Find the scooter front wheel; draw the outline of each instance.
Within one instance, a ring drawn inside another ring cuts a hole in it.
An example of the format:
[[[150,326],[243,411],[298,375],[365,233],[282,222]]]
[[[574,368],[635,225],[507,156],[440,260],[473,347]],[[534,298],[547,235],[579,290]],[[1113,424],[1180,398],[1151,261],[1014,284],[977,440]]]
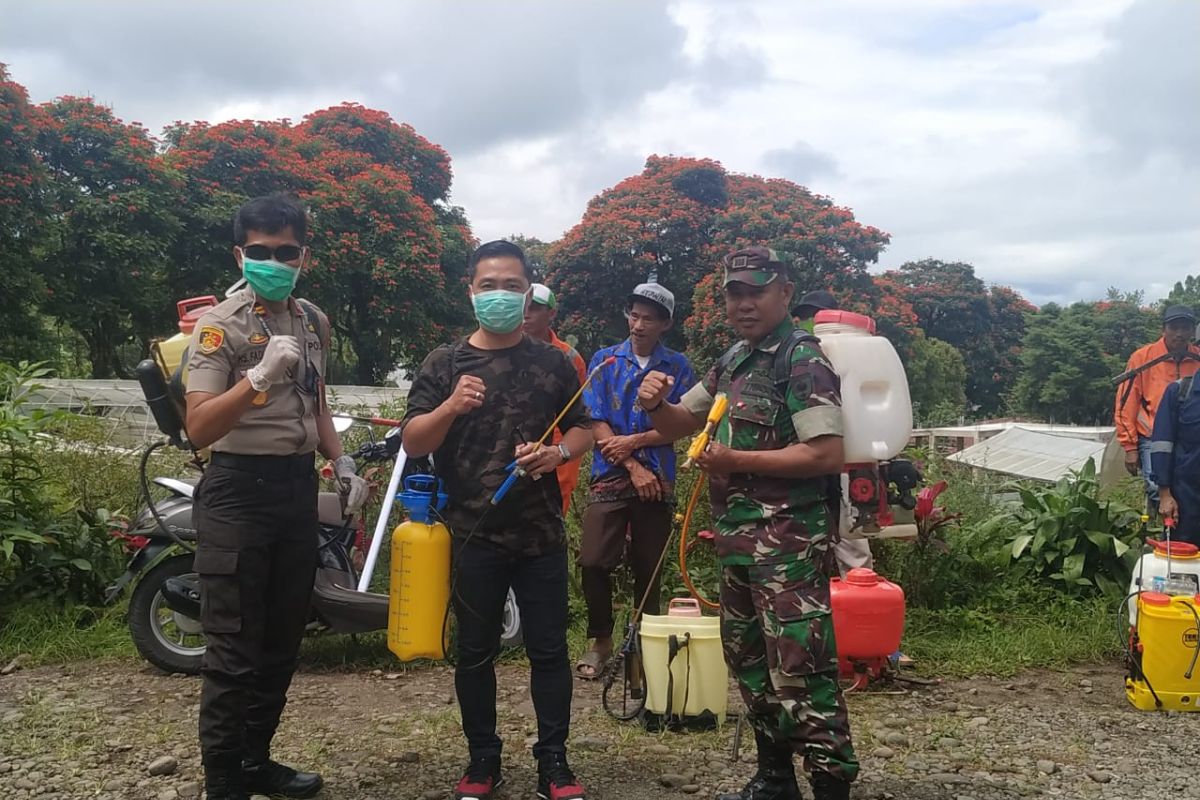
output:
[[[195,575],[192,564],[193,554],[185,553],[166,558],[143,576],[138,582],[131,596],[128,613],[128,624],[132,639],[140,655],[150,663],[169,673],[199,674],[201,661],[206,648],[206,640],[201,628],[200,621],[174,611],[167,606],[162,591],[163,583],[171,578]]]

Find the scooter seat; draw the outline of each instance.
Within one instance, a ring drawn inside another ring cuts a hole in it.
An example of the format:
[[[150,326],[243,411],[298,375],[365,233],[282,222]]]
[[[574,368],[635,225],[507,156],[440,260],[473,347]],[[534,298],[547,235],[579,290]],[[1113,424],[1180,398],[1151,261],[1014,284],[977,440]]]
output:
[[[327,526],[342,527],[348,522],[348,516],[344,513],[340,494],[333,492],[321,492],[318,496],[318,518],[320,523]]]
[[[313,607],[318,617],[336,633],[362,633],[386,629],[388,625],[389,595],[355,591],[340,584],[345,583],[353,587],[353,576],[347,573],[321,568],[317,572],[313,593]]]

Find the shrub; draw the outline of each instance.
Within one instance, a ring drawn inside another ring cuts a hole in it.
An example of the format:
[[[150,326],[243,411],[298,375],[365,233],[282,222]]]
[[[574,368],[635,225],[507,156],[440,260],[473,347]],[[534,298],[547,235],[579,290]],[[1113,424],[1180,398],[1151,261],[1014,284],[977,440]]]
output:
[[[32,407],[33,396],[41,387],[37,382],[49,374],[45,368],[23,362],[15,366],[0,363],[0,606],[26,597],[46,597],[58,602],[101,602],[104,587],[120,567],[121,546],[108,532],[109,513],[72,507],[63,512],[56,506],[55,497],[38,454],[47,448],[39,438],[64,416]]]
[[[998,515],[990,524],[998,527],[1016,525],[1009,536],[1009,551],[1014,564],[1064,592],[1077,593],[1095,589],[1111,594],[1121,593],[1127,585],[1138,557],[1141,513],[1117,501],[1101,499],[1094,461],[1090,458],[1082,470],[1062,479],[1052,486],[1038,487],[1015,486],[1021,501],[1010,514]]]

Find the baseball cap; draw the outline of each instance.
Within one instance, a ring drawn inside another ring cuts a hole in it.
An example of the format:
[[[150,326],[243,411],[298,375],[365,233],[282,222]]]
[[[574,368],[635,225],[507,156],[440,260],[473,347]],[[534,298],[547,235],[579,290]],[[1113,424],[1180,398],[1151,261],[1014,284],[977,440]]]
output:
[[[778,277],[786,275],[786,266],[782,263],[774,250],[764,247],[754,246],[735,251],[724,258],[724,277],[723,286],[735,281],[757,286],[765,286],[771,283]]]
[[[675,299],[673,293],[658,283],[650,282],[637,285],[630,294],[627,301],[630,305],[636,300],[650,301],[666,310],[669,318],[673,318],[673,313],[675,305]]]
[[[545,285],[540,283],[533,283],[531,287],[532,301],[545,306],[552,310],[556,309],[557,305],[556,294]]]
[[[792,310],[792,315],[803,319],[807,319],[815,316],[818,311],[839,309],[839,304],[833,294],[825,290],[814,290],[804,295]]]
[[[1163,320],[1164,324],[1177,320],[1188,320],[1194,324],[1196,321],[1196,315],[1191,307],[1184,305],[1171,305],[1164,310]]]

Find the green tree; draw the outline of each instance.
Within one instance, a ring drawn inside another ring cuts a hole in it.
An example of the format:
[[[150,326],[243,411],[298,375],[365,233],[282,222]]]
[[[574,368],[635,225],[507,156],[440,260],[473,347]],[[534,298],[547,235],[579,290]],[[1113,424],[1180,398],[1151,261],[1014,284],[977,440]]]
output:
[[[578,337],[581,349],[590,352],[627,335],[620,313],[629,289],[653,275],[676,295],[675,326],[667,341],[674,348],[685,344],[696,364],[704,364],[727,348],[733,334],[726,324],[719,277],[723,255],[750,244],[773,247],[790,266],[800,292],[828,286],[850,297],[864,285],[871,286],[866,264],[875,261],[888,239],[886,233],[857,222],[850,211],[789,181],[729,173],[715,160],[651,156],[640,174],[628,178],[591,200],[580,223],[551,248],[549,278],[562,293],[562,328]]]
[[[176,215],[181,186],[177,176],[158,159],[154,141],[140,125],[123,123],[108,109],[86,98],[63,97],[43,106],[45,123],[39,131],[37,148],[49,175],[48,195],[52,204],[51,235],[40,267],[48,288],[45,307],[74,329],[86,342],[93,378],[127,376],[134,362],[148,353],[150,340],[169,328],[171,299],[167,290],[168,265],[181,222]],[[119,355],[121,347],[132,343],[134,350],[126,358]]]
[[[1103,352],[1116,357],[1124,363],[1133,351],[1161,336],[1161,317],[1152,309],[1141,305],[1143,294],[1139,292],[1124,295],[1110,289],[1109,299],[1094,304],[1099,341]]]
[[[44,204],[46,173],[36,153],[36,138],[43,123],[41,109],[29,103],[25,88],[10,79],[6,66],[0,63],[0,293],[5,303],[4,313],[0,315],[0,361],[45,360],[54,355],[45,335],[47,325],[37,312],[45,296],[45,287],[36,268],[36,248],[45,241],[47,210]]]
[[[967,369],[966,399],[981,413],[988,414],[1001,410],[1005,397],[1016,378],[1019,345],[1025,330],[1024,315],[1034,308],[1018,294],[1007,287],[988,287],[975,274],[974,267],[966,263],[925,259],[903,264],[898,271],[885,273],[901,290],[913,308],[926,335],[949,343],[961,352]]]
[[[966,380],[966,367],[961,353],[951,345],[935,338],[917,337],[912,343],[910,355],[905,365],[915,417],[922,423],[931,425],[942,424],[956,420],[964,413],[966,402],[965,388]]]
[[[1178,304],[1188,305],[1195,309],[1200,309],[1200,275],[1189,275],[1182,281],[1177,281],[1171,291],[1161,304],[1164,308],[1169,305]]]
[[[464,212],[446,202],[452,174],[447,153],[384,113],[351,103],[311,113],[297,126],[284,121],[177,125],[167,131],[167,160],[187,178],[186,213],[196,236],[178,248],[179,285],[192,293],[206,293],[234,282],[231,221],[237,207],[253,196],[288,190],[307,203],[311,214],[310,241],[315,258],[299,289],[329,314],[333,330],[331,378],[378,384],[397,366],[414,366],[433,345],[446,340],[469,323],[470,313],[464,279],[467,256],[474,241]]]
[[[552,245],[537,238],[520,234],[512,234],[506,239],[521,248],[526,253],[526,258],[539,282],[543,283],[548,271],[548,254]]]
[[[626,179],[590,200],[582,220],[549,249],[547,280],[560,294],[559,324],[563,332],[576,335],[582,352],[590,352],[623,339],[628,333],[621,314],[629,291],[652,275],[676,295],[675,327],[668,336],[669,346],[683,347],[682,321],[690,314],[692,289],[712,268],[712,228],[725,194],[715,187],[725,180],[725,171],[718,163],[705,159],[682,159],[651,156],[642,173]]]
[[[1021,359],[1022,371],[1013,392],[1014,405],[1022,411],[1053,422],[1077,424],[1104,424],[1111,420],[1113,397],[1111,377],[1119,372],[1128,354],[1105,353],[1103,342],[1103,325],[1096,304],[1077,303],[1065,309],[1051,303],[1030,318],[1022,346]]]

